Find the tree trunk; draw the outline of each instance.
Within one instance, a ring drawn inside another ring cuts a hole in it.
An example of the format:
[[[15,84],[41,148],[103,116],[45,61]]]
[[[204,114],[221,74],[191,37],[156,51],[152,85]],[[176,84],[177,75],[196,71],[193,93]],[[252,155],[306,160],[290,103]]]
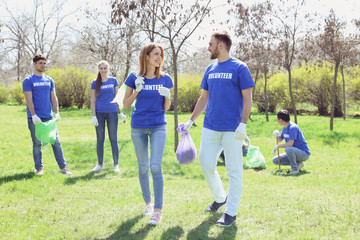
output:
[[[252,90],[252,96],[254,100],[255,92],[256,85],[258,78],[259,74],[259,70],[256,70],[255,79],[255,85]]]
[[[330,130],[333,131],[333,123],[335,108],[336,89],[336,87],[337,75],[339,66],[339,62],[336,62],[335,67],[335,71],[333,85],[331,100],[332,105],[331,108],[330,126]]]
[[[252,90],[252,97],[254,100],[255,92],[256,84],[258,79],[259,71],[260,70],[256,70],[255,79],[255,85]],[[251,113],[250,111],[249,118],[250,120],[251,118]]]
[[[265,80],[264,89],[265,105],[265,111],[266,117],[266,121],[269,122],[268,111],[268,104],[267,89],[267,74],[268,73],[264,72],[264,76]]]
[[[289,92],[291,100],[291,104],[293,109],[294,119],[294,120],[297,125],[297,115],[296,106],[295,104],[293,95],[292,90],[292,86],[291,71],[291,67],[289,67],[287,68],[288,72],[289,88]]]
[[[177,71],[178,73],[177,64],[177,57],[174,44],[171,41],[172,55],[174,80],[174,98],[173,102],[174,106],[174,139],[174,151],[176,152],[178,144],[178,133],[176,129],[177,129],[178,125],[178,121],[177,104],[177,88],[178,78]]]
[[[343,69],[343,66],[341,66],[341,71],[343,83],[343,118],[345,121],[346,117],[346,98],[345,85],[345,81]]]

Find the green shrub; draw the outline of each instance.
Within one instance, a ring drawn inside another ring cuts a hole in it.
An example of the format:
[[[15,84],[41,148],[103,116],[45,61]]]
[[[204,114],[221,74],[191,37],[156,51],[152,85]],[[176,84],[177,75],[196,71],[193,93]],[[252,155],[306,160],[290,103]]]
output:
[[[357,67],[352,67],[349,73],[347,74],[345,74],[345,79],[349,79],[347,80],[346,80],[348,88],[347,91],[349,98],[349,100],[355,102],[359,102],[360,100],[360,66],[355,66]]]
[[[0,103],[6,103],[8,99],[10,93],[10,89],[6,86],[2,85],[0,85]]]
[[[199,75],[187,74],[182,74],[179,76],[178,85],[178,111],[183,112],[192,112],[196,104],[198,99],[202,92],[202,88],[201,90],[200,85],[202,78],[203,77]]]
[[[95,78],[95,74],[92,73],[88,70],[73,66],[67,66],[64,68],[53,67],[47,70],[46,74],[54,79],[55,84],[56,88],[56,92],[58,99],[60,107],[66,108],[75,106],[80,109],[84,107],[84,106],[89,107],[90,105],[90,89],[91,81]]]
[[[16,84],[12,86],[11,91],[11,95],[15,100],[17,103],[21,105],[25,103],[25,98],[24,96],[22,87],[22,83],[16,83]]]

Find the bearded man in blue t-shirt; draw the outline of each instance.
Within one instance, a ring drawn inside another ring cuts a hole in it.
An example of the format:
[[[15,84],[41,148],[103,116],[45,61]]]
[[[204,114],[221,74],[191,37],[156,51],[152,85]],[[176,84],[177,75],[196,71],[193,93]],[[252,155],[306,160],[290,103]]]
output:
[[[309,158],[310,154],[309,148],[303,134],[298,125],[290,121],[290,113],[286,110],[280,110],[277,114],[277,121],[279,125],[284,126],[281,133],[276,129],[273,133],[274,137],[276,137],[278,144],[285,138],[285,143],[276,145],[271,152],[275,155],[278,148],[285,148],[285,153],[280,154],[279,156],[275,156],[272,160],[274,164],[279,164],[279,160],[281,165],[290,165],[291,169],[289,173],[290,175],[294,175],[299,174],[300,169],[304,166],[304,162]]]
[[[28,127],[30,131],[33,144],[33,156],[35,164],[36,172],[39,175],[43,175],[43,167],[41,146],[41,142],[36,138],[35,131],[35,125],[53,119],[52,107],[55,113],[55,117],[59,122],[60,118],[58,100],[55,91],[55,85],[53,79],[43,73],[46,69],[47,58],[39,53],[33,59],[33,63],[34,73],[23,80],[23,91],[27,106]],[[52,147],[55,158],[63,174],[71,175],[71,173],[67,167],[63,154],[57,130],[56,131],[56,139]]]
[[[217,59],[217,61],[210,65],[206,70],[200,86],[204,90],[201,95],[189,120],[185,125],[186,130],[190,128],[194,122],[206,108],[206,111],[202,133],[199,160],[205,178],[214,196],[215,200],[205,211],[210,212],[216,212],[222,207],[226,205],[226,210],[222,217],[217,221],[217,225],[228,227],[235,223],[240,200],[242,188],[242,178],[243,164],[242,145],[246,135],[246,124],[251,110],[252,96],[252,89],[255,85],[248,68],[246,64],[239,60],[230,56],[229,52],[231,47],[232,41],[230,35],[225,31],[213,33],[210,40],[208,50],[211,54],[211,59]],[[229,178],[229,182],[228,195],[224,190],[222,182],[216,168],[217,164],[217,159],[223,149],[226,160],[226,172]]]

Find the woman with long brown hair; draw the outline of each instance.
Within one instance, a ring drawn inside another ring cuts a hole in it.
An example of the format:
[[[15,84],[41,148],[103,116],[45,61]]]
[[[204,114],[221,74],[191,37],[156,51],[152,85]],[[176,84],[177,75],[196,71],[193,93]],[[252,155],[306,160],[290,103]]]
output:
[[[104,147],[105,133],[105,121],[107,124],[109,137],[111,145],[114,165],[114,172],[119,172],[118,157],[119,159],[119,148],[117,140],[118,118],[117,106],[116,103],[110,103],[116,95],[119,88],[119,84],[117,79],[113,77],[108,76],[109,67],[109,63],[103,60],[98,63],[98,71],[97,78],[91,82],[91,102],[92,118],[92,122],[95,126],[96,130],[97,142],[97,149],[98,165],[91,171],[98,172],[102,170],[103,164]]]
[[[131,135],[137,157],[139,172],[139,178],[143,196],[146,205],[144,215],[152,215],[149,224],[157,224],[162,220],[161,211],[163,203],[163,188],[164,184],[162,172],[162,161],[167,133],[166,124],[165,111],[169,109],[171,104],[171,98],[169,89],[173,87],[173,83],[171,77],[161,71],[162,64],[164,59],[164,51],[163,47],[155,43],[151,43],[144,46],[141,50],[139,58],[140,71],[136,74],[130,74],[125,82],[127,88],[123,102],[124,108],[129,108],[136,99],[135,108],[132,114],[131,125]],[[153,182],[154,196],[154,206],[152,205],[149,178],[149,170],[151,170]],[[148,146],[150,140],[150,158],[149,160]]]

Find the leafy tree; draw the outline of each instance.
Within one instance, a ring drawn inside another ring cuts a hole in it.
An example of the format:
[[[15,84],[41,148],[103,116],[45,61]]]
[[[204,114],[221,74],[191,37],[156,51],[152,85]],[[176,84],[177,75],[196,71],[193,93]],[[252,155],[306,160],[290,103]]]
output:
[[[293,92],[292,69],[293,64],[295,59],[298,36],[300,34],[301,30],[305,28],[305,23],[301,20],[308,20],[305,15],[304,17],[300,16],[301,9],[304,8],[305,0],[296,0],[296,5],[289,5],[290,0],[281,0],[277,7],[272,13],[276,21],[274,21],[274,28],[276,28],[276,34],[278,38],[279,42],[276,55],[280,65],[284,67],[288,73],[289,93],[291,101],[291,106],[293,110],[294,120],[297,124],[297,114],[294,96]]]
[[[269,121],[268,112],[268,96],[267,91],[268,77],[270,66],[273,61],[272,56],[274,41],[274,32],[272,31],[271,24],[272,21],[270,13],[272,9],[270,2],[263,2],[261,3],[256,3],[248,7],[246,7],[240,3],[236,4],[235,15],[236,13],[237,24],[235,31],[240,40],[237,49],[237,54],[239,59],[242,59],[255,70],[255,83],[257,82],[260,72],[264,78],[264,102],[266,121]],[[255,93],[255,87],[252,92]]]
[[[339,103],[337,95],[337,91],[338,87],[337,82],[337,77],[339,68],[348,61],[350,61],[357,57],[358,53],[358,49],[359,41],[356,36],[352,36],[346,37],[344,31],[345,31],[346,23],[337,18],[332,8],[329,15],[325,20],[325,26],[322,34],[319,35],[317,39],[317,44],[321,51],[320,51],[324,58],[335,65],[334,70],[334,75],[332,87],[332,91],[331,102],[332,106],[331,108],[330,129],[332,132],[333,128],[333,119],[335,115],[335,110],[339,111],[339,108],[336,109],[336,103]],[[344,98],[345,96],[345,80],[343,77],[343,92]],[[344,99],[344,105],[345,103],[345,98]],[[340,110],[341,113],[341,107]]]

